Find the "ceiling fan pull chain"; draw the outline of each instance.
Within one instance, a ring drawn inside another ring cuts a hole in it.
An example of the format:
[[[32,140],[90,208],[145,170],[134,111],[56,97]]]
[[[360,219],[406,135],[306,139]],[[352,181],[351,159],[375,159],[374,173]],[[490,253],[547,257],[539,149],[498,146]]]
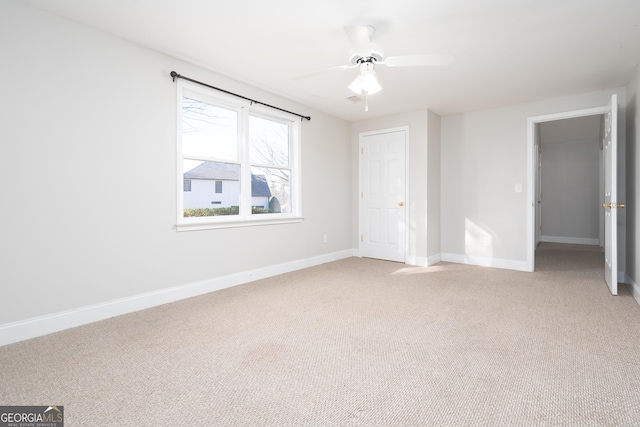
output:
[[[368,110],[368,91],[365,90],[365,112],[368,112],[369,108]]]

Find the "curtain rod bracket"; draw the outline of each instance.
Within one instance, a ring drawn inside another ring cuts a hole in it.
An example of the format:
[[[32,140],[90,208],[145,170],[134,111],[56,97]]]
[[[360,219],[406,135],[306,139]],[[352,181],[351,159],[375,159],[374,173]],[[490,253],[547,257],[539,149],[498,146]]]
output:
[[[208,87],[212,89],[220,91],[243,99],[250,101],[250,105],[253,106],[253,104],[258,104],[294,115],[300,117],[301,121],[306,120],[311,121],[311,116],[306,116],[293,112],[268,104],[260,102],[229,91],[224,90],[199,81],[183,76],[178,73],[174,71],[170,71],[170,75],[174,83],[178,78],[179,78]]]

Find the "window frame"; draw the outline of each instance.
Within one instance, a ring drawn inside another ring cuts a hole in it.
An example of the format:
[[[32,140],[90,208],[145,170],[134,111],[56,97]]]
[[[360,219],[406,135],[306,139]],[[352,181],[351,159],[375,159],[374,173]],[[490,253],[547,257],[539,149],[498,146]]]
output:
[[[271,109],[240,98],[230,96],[208,88],[185,81],[179,80],[177,86],[176,156],[177,198],[177,217],[176,230],[183,231],[276,224],[302,222],[300,159],[301,143],[301,120],[294,115]],[[203,217],[184,217],[183,183],[184,179],[182,143],[182,130],[183,96],[233,111],[238,113],[238,160],[208,159],[204,160],[239,164],[241,169],[240,188],[240,210],[238,215]],[[289,134],[289,166],[280,168],[290,170],[290,196],[291,212],[283,213],[251,214],[251,169],[255,164],[251,163],[249,155],[250,151],[249,129],[250,115],[288,125]]]

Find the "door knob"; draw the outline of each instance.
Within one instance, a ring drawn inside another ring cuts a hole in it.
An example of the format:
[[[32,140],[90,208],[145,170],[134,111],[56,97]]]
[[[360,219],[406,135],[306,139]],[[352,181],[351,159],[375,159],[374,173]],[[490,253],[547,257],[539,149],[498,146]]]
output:
[[[404,202],[400,202],[399,201],[398,206],[402,206],[400,207],[404,206]]]

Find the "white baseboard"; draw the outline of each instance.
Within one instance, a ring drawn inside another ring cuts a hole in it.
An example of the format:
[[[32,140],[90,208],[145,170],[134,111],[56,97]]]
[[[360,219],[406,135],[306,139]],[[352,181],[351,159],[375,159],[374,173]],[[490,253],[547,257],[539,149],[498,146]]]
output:
[[[439,253],[435,255],[433,255],[427,258],[427,266],[430,266],[438,263],[442,261],[442,255],[443,254]]]
[[[409,256],[407,256],[404,264],[416,266],[425,267],[429,264],[427,264],[427,258],[425,257]]]
[[[633,280],[627,275],[625,273],[626,279],[624,282],[626,284],[629,291],[632,295],[638,304],[640,305],[640,286]]]
[[[540,240],[543,242],[558,243],[577,244],[584,245],[599,245],[600,243],[599,239],[595,238],[578,238],[555,236],[540,236]]]
[[[211,279],[187,284],[121,299],[106,302],[6,324],[0,326],[0,346],[9,344],[87,324],[117,316],[204,294],[245,283],[326,263],[352,257],[354,252],[351,249],[299,260]]]
[[[427,267],[437,263],[441,261],[441,254],[437,254],[426,258],[428,257],[408,256],[406,257],[405,264],[410,265],[423,267]],[[353,256],[359,257],[359,255],[355,255]]]
[[[446,253],[441,253],[441,261],[449,262],[472,265],[497,268],[529,272],[531,271],[526,261],[518,261],[495,258]]]

